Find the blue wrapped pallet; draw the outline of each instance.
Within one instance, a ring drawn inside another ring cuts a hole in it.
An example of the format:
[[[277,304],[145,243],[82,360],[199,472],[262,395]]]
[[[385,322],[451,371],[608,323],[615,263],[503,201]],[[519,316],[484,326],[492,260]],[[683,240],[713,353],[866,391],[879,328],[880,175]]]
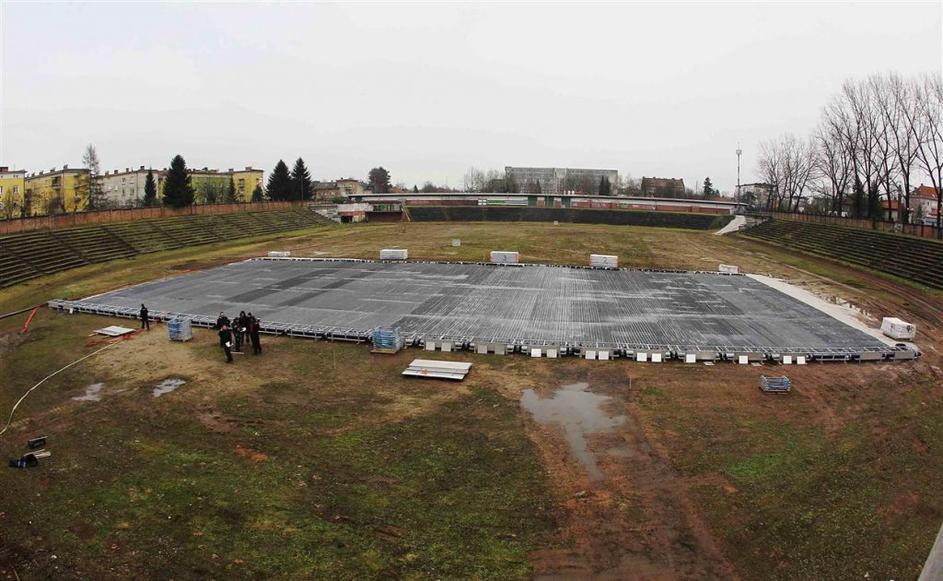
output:
[[[189,341],[192,337],[192,324],[190,319],[181,317],[177,317],[167,322],[169,337],[171,341]]]
[[[791,380],[786,376],[782,376],[778,377],[774,376],[770,377],[764,375],[760,377],[760,389],[766,393],[789,393],[791,390]]]
[[[372,336],[372,342],[373,346],[371,351],[375,353],[397,353],[403,346],[403,341],[398,328],[386,328],[378,327],[374,329]]]

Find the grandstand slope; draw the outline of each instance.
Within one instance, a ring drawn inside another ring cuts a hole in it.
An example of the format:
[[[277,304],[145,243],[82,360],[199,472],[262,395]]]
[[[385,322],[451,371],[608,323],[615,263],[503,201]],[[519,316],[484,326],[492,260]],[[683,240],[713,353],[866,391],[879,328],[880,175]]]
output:
[[[167,218],[24,232],[0,237],[0,289],[37,277],[89,264],[154,252],[293,230],[332,222],[312,211],[291,209],[265,212],[244,212],[228,214],[182,216]]]
[[[783,220],[770,220],[743,231],[739,235],[847,263],[861,266],[909,280],[934,288],[943,288],[943,243],[932,240],[838,226]]]
[[[551,222],[555,221],[568,223],[646,226],[708,230],[721,228],[731,219],[731,215],[695,214],[672,212],[647,211],[526,207],[518,206],[411,206],[408,211],[411,220],[419,222],[432,221],[482,222],[489,221],[526,222]]]

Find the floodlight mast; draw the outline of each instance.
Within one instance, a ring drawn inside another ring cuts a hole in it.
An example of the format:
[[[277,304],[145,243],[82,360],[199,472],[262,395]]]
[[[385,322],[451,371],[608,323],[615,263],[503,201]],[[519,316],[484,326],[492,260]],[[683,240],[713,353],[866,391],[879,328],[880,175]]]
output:
[[[736,197],[737,209],[739,210],[741,183],[740,173],[742,149],[740,147],[739,142],[736,150],[737,160],[737,178]]]

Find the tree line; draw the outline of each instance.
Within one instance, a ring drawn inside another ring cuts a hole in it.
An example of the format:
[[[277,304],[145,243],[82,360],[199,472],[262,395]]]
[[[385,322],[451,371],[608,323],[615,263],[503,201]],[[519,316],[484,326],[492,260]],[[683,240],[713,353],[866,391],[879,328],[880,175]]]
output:
[[[911,200],[915,182],[927,178],[935,192],[938,209],[943,203],[943,138],[941,134],[941,113],[943,109],[943,83],[939,72],[910,78],[890,72],[860,80],[845,80],[841,89],[823,109],[818,126],[804,139],[788,133],[762,143],[757,168],[760,179],[771,186],[771,192],[765,203],[767,210],[803,211],[886,220],[881,201],[896,202],[899,222],[908,223],[913,216]],[[937,229],[941,226],[939,211],[936,218]]]

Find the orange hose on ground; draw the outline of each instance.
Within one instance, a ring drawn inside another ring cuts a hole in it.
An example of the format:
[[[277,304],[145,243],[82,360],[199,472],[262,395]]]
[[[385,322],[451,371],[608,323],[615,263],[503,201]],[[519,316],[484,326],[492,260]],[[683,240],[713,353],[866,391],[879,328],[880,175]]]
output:
[[[39,307],[37,307],[32,310],[19,334],[24,334],[27,332],[32,320],[37,312]]]

